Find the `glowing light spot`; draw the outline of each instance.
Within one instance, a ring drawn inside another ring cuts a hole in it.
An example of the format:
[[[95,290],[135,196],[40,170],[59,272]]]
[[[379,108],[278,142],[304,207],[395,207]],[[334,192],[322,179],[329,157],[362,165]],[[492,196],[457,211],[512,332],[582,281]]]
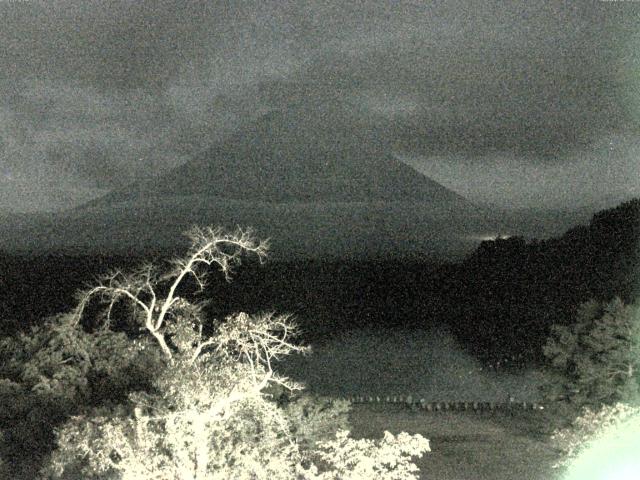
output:
[[[485,241],[494,241],[499,239],[503,240],[507,239],[511,237],[510,235],[494,234],[489,234],[485,235],[477,236],[470,237],[474,240]]]

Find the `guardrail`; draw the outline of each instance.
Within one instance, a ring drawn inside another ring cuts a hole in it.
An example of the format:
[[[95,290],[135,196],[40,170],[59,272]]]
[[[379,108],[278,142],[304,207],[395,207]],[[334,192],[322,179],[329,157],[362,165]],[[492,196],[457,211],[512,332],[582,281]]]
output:
[[[401,395],[389,396],[347,396],[341,398],[355,404],[389,404],[404,405],[414,410],[423,410],[428,412],[451,411],[473,411],[477,412],[484,411],[521,411],[531,410],[536,411],[543,410],[544,406],[537,402],[520,402],[516,401],[498,402],[474,401],[432,401],[428,402],[422,398],[416,398],[410,395],[406,396]]]

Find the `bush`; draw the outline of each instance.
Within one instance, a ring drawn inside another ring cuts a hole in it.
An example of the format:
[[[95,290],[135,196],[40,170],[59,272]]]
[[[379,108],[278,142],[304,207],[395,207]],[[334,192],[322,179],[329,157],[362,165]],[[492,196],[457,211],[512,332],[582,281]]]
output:
[[[0,422],[5,428],[5,441],[0,443],[0,453],[11,459],[10,465],[15,465],[26,450],[32,452],[28,459],[35,461],[50,452],[54,445],[54,428],[65,422],[70,415],[76,415],[90,407],[125,401],[130,391],[142,388],[148,384],[159,367],[159,357],[151,355],[142,347],[143,341],[132,342],[123,332],[115,332],[105,329],[95,332],[88,332],[79,325],[72,314],[68,313],[47,318],[41,325],[33,327],[29,333],[20,333],[0,340]]]
[[[348,415],[351,409],[351,403],[347,400],[323,398],[318,398],[303,394],[283,405],[283,412],[289,423],[291,432],[297,444],[304,450],[314,450],[320,441],[331,439],[337,430],[345,430],[349,429]]]
[[[11,474],[6,464],[2,458],[0,458],[0,478],[10,478]],[[0,430],[0,441],[2,441],[2,436]]]
[[[552,334],[543,350],[549,364],[549,374],[554,380],[545,385],[543,393],[548,401],[562,401],[568,403],[576,412],[585,405],[596,409],[603,405],[611,405],[617,402],[635,403],[639,397],[640,347],[640,310],[638,304],[624,305],[620,299],[616,298],[607,303],[587,302],[578,307],[576,322],[570,326],[553,326]]]
[[[402,431],[397,437],[386,431],[382,440],[376,441],[366,439],[356,440],[348,438],[349,432],[342,430],[337,432],[334,440],[319,442],[320,449],[315,453],[327,470],[319,474],[317,467],[312,466],[304,478],[311,480],[360,480],[373,478],[383,480],[417,480],[418,467],[409,460],[413,456],[422,457],[422,453],[430,451],[429,441],[418,434],[412,436]]]
[[[110,314],[119,301],[129,302],[139,312],[130,318],[129,330],[145,332],[151,343],[130,350],[164,358],[155,372],[149,388],[128,394],[125,402],[94,407],[74,416],[57,431],[57,447],[41,472],[46,478],[127,479],[171,478],[176,479],[305,479],[353,478],[357,475],[379,474],[378,478],[405,478],[417,469],[408,458],[428,450],[428,441],[418,435],[386,436],[382,442],[348,440],[345,432],[339,433],[334,441],[324,441],[330,430],[346,425],[347,403],[315,401],[302,397],[284,406],[273,400],[270,387],[278,385],[291,392],[303,387],[276,373],[273,367],[281,356],[309,350],[294,343],[297,327],[287,316],[235,314],[220,322],[204,322],[201,304],[191,303],[175,294],[185,276],[193,276],[197,284],[203,285],[202,266],[218,265],[226,278],[241,252],[252,252],[264,257],[266,245],[254,242],[246,231],[227,236],[219,230],[194,228],[189,234],[193,243],[186,258],[175,260],[171,270],[161,275],[149,264],[128,275],[116,271],[103,277],[99,285],[78,293],[79,304],[74,314],[78,326],[91,299],[95,296],[108,303],[103,326],[94,331],[109,331],[111,324]],[[108,362],[103,366],[108,377],[118,372],[108,371]],[[90,343],[87,359],[97,344]],[[381,456],[373,463],[369,455]],[[314,462],[321,461],[322,474]]]
[[[232,401],[231,388],[217,391],[207,379],[219,377],[219,371],[207,371],[207,367],[182,365],[168,369],[158,380],[156,385],[160,394],[132,394],[129,406],[107,412],[95,411],[90,415],[72,418],[58,433],[58,447],[44,473],[49,478],[79,478],[96,479],[119,478],[143,479],[160,478],[182,479],[205,478],[265,478],[284,479],[291,478],[299,458],[296,447],[287,434],[287,423],[280,410],[257,394],[251,395],[245,392]],[[230,378],[247,373],[226,371]]]
[[[75,417],[58,432],[58,447],[43,474],[48,478],[62,479],[83,478],[94,480],[117,478],[134,478],[138,479],[165,478],[185,479],[189,478],[280,479],[285,480],[297,478],[313,480],[378,478],[387,479],[411,479],[418,468],[409,461],[409,457],[428,451],[428,442],[420,436],[399,435],[397,439],[388,433],[380,442],[347,439],[347,431],[340,431],[333,440],[321,440],[329,434],[331,420],[342,415],[347,406],[345,401],[336,407],[324,402],[313,401],[304,396],[290,404],[285,411],[261,396],[246,397],[217,417],[213,416],[211,408],[229,399],[211,389],[210,384],[200,380],[208,377],[207,372],[176,368],[173,373],[159,380],[158,387],[171,394],[155,399],[148,395],[132,395],[133,415],[130,408],[111,411],[107,417],[96,411],[89,417]],[[199,458],[206,458],[206,470],[197,475]],[[187,403],[175,402],[176,394],[190,400],[192,407],[187,409]],[[299,413],[290,417],[291,412]]]
[[[21,333],[14,337],[8,337],[0,340],[0,356],[3,366],[0,370],[0,378],[15,382],[27,391],[49,397],[53,401],[77,406],[105,401],[123,400],[130,389],[150,380],[160,367],[161,359],[150,354],[156,349],[149,349],[148,338],[132,341],[125,333],[104,329],[93,332],[85,331],[72,313],[64,313],[45,319],[43,324],[32,328],[29,334]]]

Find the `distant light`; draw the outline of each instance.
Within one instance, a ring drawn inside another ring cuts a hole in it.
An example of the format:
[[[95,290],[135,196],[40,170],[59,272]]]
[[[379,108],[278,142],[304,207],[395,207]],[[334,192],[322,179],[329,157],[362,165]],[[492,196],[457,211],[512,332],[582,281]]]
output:
[[[473,240],[486,241],[504,240],[512,237],[510,236],[512,235],[493,234],[489,234],[489,235],[471,237]]]

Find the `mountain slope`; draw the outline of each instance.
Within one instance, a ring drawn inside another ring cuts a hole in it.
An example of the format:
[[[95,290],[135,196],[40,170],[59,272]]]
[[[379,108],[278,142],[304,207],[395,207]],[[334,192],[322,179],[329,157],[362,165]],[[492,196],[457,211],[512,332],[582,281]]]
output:
[[[357,128],[351,121],[319,106],[310,112],[308,107],[272,112],[215,145],[197,157],[168,173],[118,190],[88,205],[104,204],[147,197],[163,197],[177,195],[209,195],[248,201],[287,202],[422,201],[471,206],[464,198],[436,183],[395,158],[389,146],[373,131]]]
[[[275,258],[307,257],[418,256],[440,257],[463,253],[473,247],[478,234],[495,232],[497,223],[492,220],[490,212],[475,205],[396,159],[381,133],[364,127],[344,112],[337,112],[334,105],[315,104],[311,107],[304,102],[282,111],[274,111],[246,125],[236,133],[217,143],[197,157],[168,172],[117,190],[74,209],[54,216],[44,223],[23,226],[18,234],[0,233],[0,242],[29,248],[122,250],[176,245],[181,239],[180,233],[192,225],[251,226],[261,238],[271,238]]]

